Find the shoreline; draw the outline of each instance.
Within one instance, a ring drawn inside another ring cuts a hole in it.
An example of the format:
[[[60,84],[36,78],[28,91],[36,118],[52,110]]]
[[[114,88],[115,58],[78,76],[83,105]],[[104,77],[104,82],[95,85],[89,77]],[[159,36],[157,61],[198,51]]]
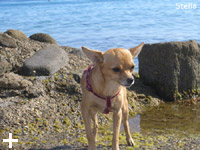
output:
[[[14,150],[33,149],[31,150],[48,149],[84,149],[87,144],[83,122],[80,111],[81,90],[80,89],[80,78],[83,71],[90,63],[77,49],[66,46],[57,46],[66,52],[69,60],[67,64],[52,75],[47,77],[26,76],[22,75],[20,71],[23,65],[24,61],[30,57],[41,49],[52,45],[46,42],[40,42],[28,38],[24,40],[8,36],[11,41],[15,41],[16,47],[12,48],[5,46],[0,46],[0,57],[2,66],[0,66],[1,71],[0,78],[1,87],[0,94],[0,139],[8,138],[8,133],[13,133],[13,138],[19,139],[19,142],[13,144]],[[198,144],[200,137],[197,135],[179,137],[173,132],[167,132],[162,134],[154,132],[149,135],[143,135],[139,133],[132,133],[133,137],[136,141],[136,145],[135,149],[150,148],[154,149],[159,148],[166,148],[166,146],[173,148],[180,148],[186,145],[189,148],[194,145],[197,149],[200,144]],[[127,91],[130,111],[130,118],[135,116],[138,113],[142,113],[147,109],[155,107],[164,102],[158,97],[153,89],[143,84],[141,80],[138,78],[133,86]],[[99,115],[99,124],[100,124],[98,145],[99,149],[110,149],[111,143],[112,131],[110,130],[111,120],[111,115]],[[126,146],[124,133],[122,132],[120,136],[120,149],[132,149]],[[2,140],[0,143],[2,150],[7,149],[9,143],[2,143]]]

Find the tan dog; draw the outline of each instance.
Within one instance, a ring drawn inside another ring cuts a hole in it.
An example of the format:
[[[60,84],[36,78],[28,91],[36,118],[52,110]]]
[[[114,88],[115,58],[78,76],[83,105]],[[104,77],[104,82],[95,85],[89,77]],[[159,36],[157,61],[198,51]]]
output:
[[[121,48],[110,49],[105,52],[95,50],[91,50],[85,47],[82,47],[83,52],[85,53],[88,58],[92,61],[94,65],[90,66],[84,73],[81,80],[81,86],[83,94],[81,105],[81,110],[85,125],[88,142],[88,150],[96,150],[96,140],[98,128],[97,112],[108,114],[110,111],[113,112],[113,131],[112,150],[119,150],[119,135],[121,122],[122,118],[126,135],[126,139],[129,146],[133,146],[134,142],[131,136],[129,128],[128,117],[129,112],[128,107],[128,103],[126,95],[126,87],[130,87],[134,83],[134,79],[132,75],[133,70],[135,65],[132,59],[138,56],[144,44],[144,42],[138,46],[129,50]],[[91,119],[94,124],[92,130],[91,123]]]

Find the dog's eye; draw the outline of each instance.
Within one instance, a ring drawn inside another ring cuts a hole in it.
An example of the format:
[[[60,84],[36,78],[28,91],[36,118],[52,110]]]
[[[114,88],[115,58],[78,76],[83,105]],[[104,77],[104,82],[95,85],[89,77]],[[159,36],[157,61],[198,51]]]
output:
[[[132,66],[130,70],[133,71],[135,67],[136,66]]]
[[[115,72],[120,72],[120,68],[116,67],[116,68],[111,69]]]

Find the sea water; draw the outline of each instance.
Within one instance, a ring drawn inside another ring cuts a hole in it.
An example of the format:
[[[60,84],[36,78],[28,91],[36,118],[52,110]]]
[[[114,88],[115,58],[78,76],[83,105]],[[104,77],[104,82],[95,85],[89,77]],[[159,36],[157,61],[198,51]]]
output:
[[[118,47],[129,48],[137,45],[144,41],[146,43],[152,43],[174,41],[180,41],[195,40],[200,41],[200,0],[164,0],[160,1],[154,0],[93,0],[0,0],[0,32],[4,32],[8,29],[17,29],[22,31],[28,36],[40,32],[50,34],[57,41],[59,45],[65,45],[78,48],[83,46],[104,51],[111,48]]]

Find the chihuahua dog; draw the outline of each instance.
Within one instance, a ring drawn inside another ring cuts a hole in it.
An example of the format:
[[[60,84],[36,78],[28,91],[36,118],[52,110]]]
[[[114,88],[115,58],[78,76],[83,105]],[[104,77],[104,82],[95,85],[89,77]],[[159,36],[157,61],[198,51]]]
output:
[[[82,50],[85,54],[93,63],[82,75],[81,84],[82,93],[83,93],[81,104],[81,111],[83,118],[85,126],[88,143],[88,150],[96,150],[96,143],[98,127],[97,112],[108,114],[109,112],[113,112],[113,129],[112,150],[119,150],[119,137],[121,121],[123,120],[124,130],[125,130],[127,143],[130,146],[134,146],[134,142],[131,136],[129,127],[128,118],[129,111],[128,108],[128,103],[126,95],[126,87],[129,87],[134,84],[134,78],[132,72],[135,66],[133,59],[138,56],[144,44],[144,42],[136,47],[128,49],[119,48],[111,49],[104,52],[89,49],[85,47],[82,47]],[[93,129],[91,123],[93,120]]]

